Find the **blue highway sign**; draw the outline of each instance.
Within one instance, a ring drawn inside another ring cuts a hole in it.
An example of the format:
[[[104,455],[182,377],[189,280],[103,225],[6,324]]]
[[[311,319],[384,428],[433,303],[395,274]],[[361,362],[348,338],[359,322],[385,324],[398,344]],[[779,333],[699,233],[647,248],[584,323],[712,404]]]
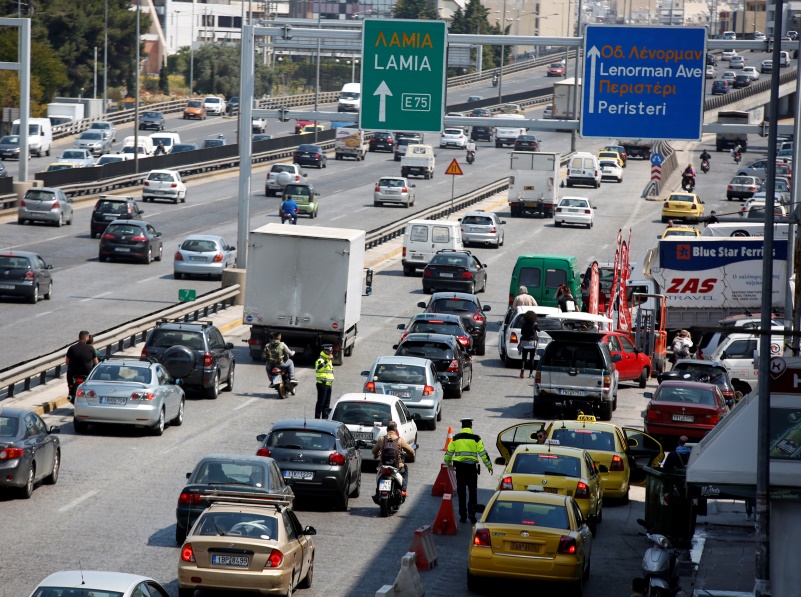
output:
[[[705,75],[706,31],[703,27],[676,27],[587,25],[586,29],[581,121],[581,135],[587,137],[701,140]]]
[[[651,156],[650,161],[652,165],[658,166],[662,164],[664,160],[664,156],[662,154],[658,153],[652,153]]]

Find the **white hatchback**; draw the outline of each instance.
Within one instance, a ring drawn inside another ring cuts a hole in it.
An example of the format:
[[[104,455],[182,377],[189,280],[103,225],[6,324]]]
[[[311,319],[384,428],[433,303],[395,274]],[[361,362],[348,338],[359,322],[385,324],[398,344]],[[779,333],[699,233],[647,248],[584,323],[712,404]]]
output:
[[[748,76],[753,82],[759,80],[760,76],[759,72],[757,71],[756,67],[751,66],[747,66],[743,68],[743,74]]]
[[[594,213],[595,209],[588,198],[578,197],[565,197],[561,199],[556,208],[554,218],[554,223],[557,228],[565,224],[570,224],[583,225],[588,228],[592,228],[594,221]]]
[[[601,174],[601,181],[614,181],[618,183],[622,183],[623,177],[623,170],[617,160],[600,160]]]
[[[211,96],[207,97],[203,100],[203,104],[206,110],[207,114],[213,114],[220,115],[225,112],[226,105],[224,100],[218,97]]]
[[[466,147],[468,138],[463,129],[453,127],[455,128],[447,128],[442,132],[440,142],[440,148],[454,147],[463,149]]]

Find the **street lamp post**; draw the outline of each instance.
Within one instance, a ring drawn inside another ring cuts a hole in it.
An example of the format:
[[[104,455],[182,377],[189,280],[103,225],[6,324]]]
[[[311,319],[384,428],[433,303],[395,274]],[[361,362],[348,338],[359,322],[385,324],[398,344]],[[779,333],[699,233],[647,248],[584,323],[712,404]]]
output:
[[[190,70],[189,92],[190,99],[193,95],[193,81],[194,52],[195,30],[195,8],[196,0],[192,0],[192,8],[191,13],[192,17],[191,28],[190,51]]]
[[[318,111],[319,88],[320,82],[320,72],[321,50],[321,41],[318,35],[317,42],[317,55],[315,81],[315,88],[314,111]],[[318,5],[318,17],[317,21],[318,29],[321,29],[321,16],[322,4],[321,0],[318,0],[317,7]],[[318,142],[318,128],[317,130],[318,121],[314,120],[314,142]]]
[[[498,95],[498,99],[500,103],[502,100],[503,73],[504,59],[504,54],[505,46],[501,44],[500,63],[499,76]],[[501,25],[502,29],[501,33],[505,38],[506,28],[506,0],[503,3]]]
[[[104,62],[103,85],[104,83],[103,92],[103,112],[105,115],[107,108],[107,99],[108,77],[108,0],[105,0],[104,35]]]
[[[137,0],[136,9],[135,44],[135,107],[134,130],[134,165],[135,173],[139,173],[139,147],[138,143],[139,137],[138,130],[139,132],[139,110],[140,88],[140,24],[141,0]]]

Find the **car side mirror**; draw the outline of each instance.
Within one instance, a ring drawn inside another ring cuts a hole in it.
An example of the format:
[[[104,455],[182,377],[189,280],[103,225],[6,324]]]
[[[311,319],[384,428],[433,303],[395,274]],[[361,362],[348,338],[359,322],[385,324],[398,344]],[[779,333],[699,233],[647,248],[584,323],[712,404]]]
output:
[[[312,536],[316,535],[316,530],[313,526],[308,526],[303,529],[303,530],[302,534],[308,536]]]
[[[503,220],[499,222],[501,223],[499,224],[504,225],[508,223],[504,220]]]
[[[622,361],[622,355],[618,354],[614,354],[616,355],[613,355],[612,360],[615,364]]]
[[[413,421],[418,422],[422,420],[421,414],[419,413],[413,413],[411,417]]]
[[[45,269],[50,270],[54,269],[53,268],[53,265],[51,265],[47,264]]]
[[[404,330],[405,328],[405,324],[398,324],[396,327],[396,329],[400,330]]]
[[[461,222],[463,218],[458,218],[457,221]]]
[[[644,392],[643,395],[644,398],[651,399],[653,398],[653,393],[651,392]]]
[[[726,401],[726,405],[729,407],[732,407],[734,403],[735,402],[731,399],[727,399]]]
[[[474,507],[475,512],[480,514],[484,514],[486,506],[483,504],[476,504]]]
[[[494,464],[499,465],[505,465],[506,463],[505,459],[502,457],[498,457],[494,460]]]
[[[606,465],[600,464],[599,463],[598,468],[599,472],[603,473],[607,473],[609,472],[609,468]]]
[[[174,385],[181,386],[183,385],[183,380],[180,378],[178,378],[174,380]]]
[[[391,347],[396,350],[397,350],[399,346],[400,345],[396,344]]]
[[[722,360],[724,360],[728,358],[728,355],[726,351],[725,350],[721,353],[720,358]]]
[[[487,268],[489,266],[485,263],[483,264],[481,264],[483,268]]]
[[[267,435],[265,434],[260,434],[256,436],[256,440],[260,442],[262,442],[266,439]]]
[[[61,429],[60,426],[54,425],[49,428],[48,433],[53,434],[59,434]]]
[[[229,350],[233,350],[234,348],[234,344],[229,342],[225,344],[225,349]]]
[[[426,307],[426,303],[421,301],[422,302],[418,302],[416,306],[419,308],[424,308]]]
[[[360,374],[362,376],[368,376],[369,374],[369,370],[365,370],[367,371],[361,371]]]
[[[482,307],[482,311],[486,312],[491,311],[491,306],[489,305],[485,305]]]
[[[191,472],[187,472],[186,475],[186,479],[189,479],[191,476]]]
[[[597,515],[591,514],[586,517],[585,524],[592,525],[597,524],[598,520],[598,519]]]
[[[416,188],[416,185],[414,184],[409,185],[410,188]]]

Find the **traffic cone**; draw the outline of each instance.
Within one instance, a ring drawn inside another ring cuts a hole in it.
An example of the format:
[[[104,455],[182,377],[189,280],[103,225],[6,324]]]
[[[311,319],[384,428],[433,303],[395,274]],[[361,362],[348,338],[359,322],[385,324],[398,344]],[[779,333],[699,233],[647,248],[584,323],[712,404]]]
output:
[[[451,468],[442,463],[440,472],[432,487],[432,496],[442,496],[445,494],[454,494],[456,490],[455,474]]]
[[[453,430],[452,426],[449,426],[446,440],[445,445],[442,451],[447,451],[449,445],[453,439]]]
[[[458,530],[457,526],[455,513],[451,494],[444,494],[442,501],[432,529],[434,534],[441,535],[456,535]]]

